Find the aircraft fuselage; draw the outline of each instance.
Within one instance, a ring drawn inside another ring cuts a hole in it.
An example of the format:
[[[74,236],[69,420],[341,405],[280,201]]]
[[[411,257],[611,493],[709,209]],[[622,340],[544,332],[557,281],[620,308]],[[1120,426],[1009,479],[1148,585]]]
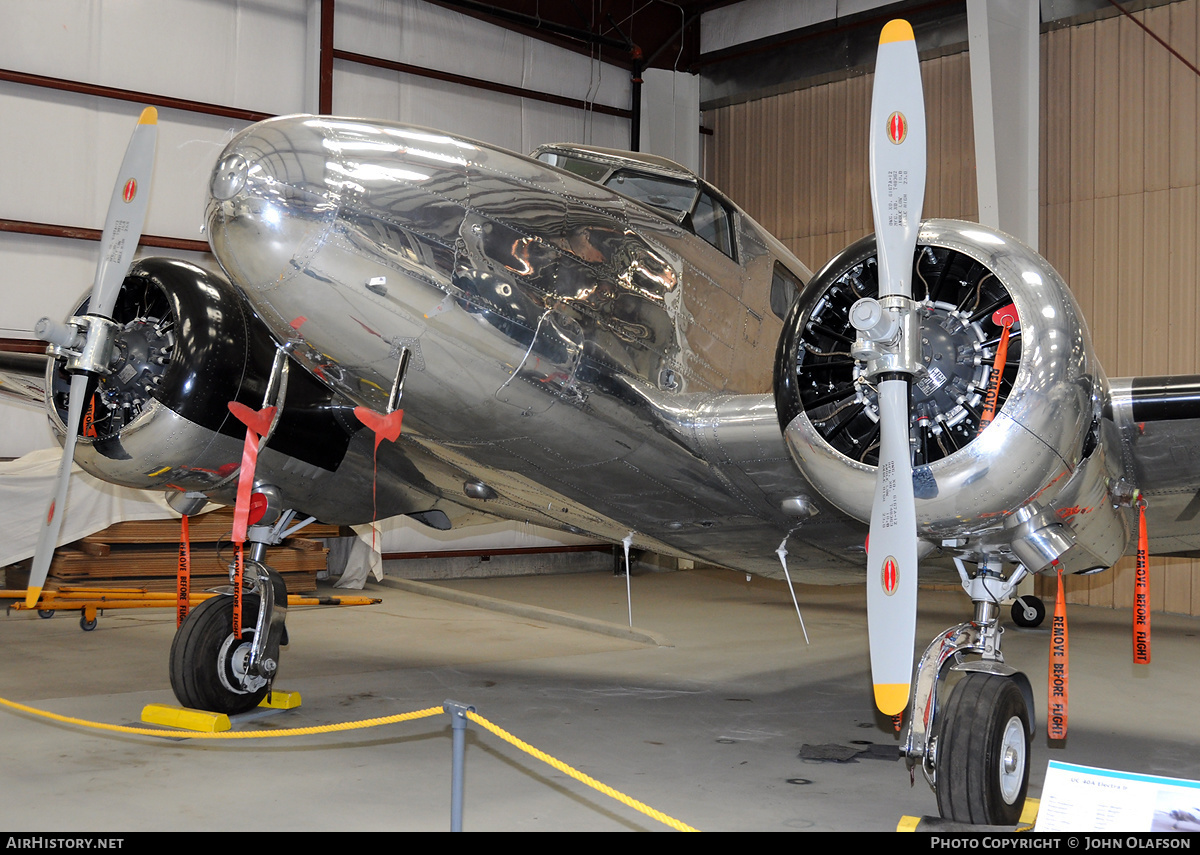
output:
[[[720,194],[677,165],[594,150],[552,146],[544,156],[596,181],[534,159],[440,133],[377,122],[299,116],[252,126],[228,146],[214,173],[208,221],[213,252],[276,337],[313,373],[356,403],[384,411],[402,348],[412,353],[402,401],[410,459],[421,474],[413,486],[435,498],[620,539],[630,529],[659,548],[680,536],[678,554],[731,554],[741,547],[758,551],[755,566],[774,564],[773,548],[789,527],[779,502],[808,485],[798,474],[761,482],[757,471],[791,471],[770,396],[772,363],[782,321],[771,307],[773,280],[780,315],[809,273],[789,252]],[[752,460],[723,452],[716,426],[762,434]],[[464,494],[463,482],[475,478],[497,494],[484,505]],[[716,417],[732,396],[739,396],[740,424]],[[747,395],[762,398],[745,417]]]

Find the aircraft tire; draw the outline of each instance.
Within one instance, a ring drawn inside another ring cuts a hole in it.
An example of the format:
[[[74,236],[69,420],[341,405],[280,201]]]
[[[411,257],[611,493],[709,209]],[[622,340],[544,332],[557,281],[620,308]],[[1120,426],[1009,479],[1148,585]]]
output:
[[[955,686],[942,713],[936,750],[936,788],[939,810],[943,818],[965,823],[1012,826],[1018,822],[1027,793],[1030,761],[1029,714],[1022,692],[1014,680],[996,675],[975,672],[966,674]]]
[[[1011,616],[1013,621],[1017,626],[1025,628],[1034,628],[1041,625],[1046,615],[1046,607],[1044,602],[1041,598],[1031,595],[1027,595],[1013,602],[1011,609]],[[1022,602],[1028,605],[1036,614],[1031,618],[1027,616]]]
[[[230,687],[237,685],[233,663],[240,650],[251,640],[259,606],[258,596],[246,596],[243,605],[243,641],[237,645],[232,638],[233,600],[232,596],[220,595],[204,601],[192,611],[175,635],[170,654],[170,682],[177,699],[184,707],[227,714],[234,714],[254,709],[270,689],[266,681],[254,691],[236,690]]]

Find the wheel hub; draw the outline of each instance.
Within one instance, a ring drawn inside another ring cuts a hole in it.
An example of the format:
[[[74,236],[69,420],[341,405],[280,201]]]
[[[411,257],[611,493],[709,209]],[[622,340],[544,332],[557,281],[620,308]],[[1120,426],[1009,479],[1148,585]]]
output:
[[[999,779],[1001,794],[1006,804],[1013,804],[1018,796],[1023,782],[1027,748],[1025,734],[1025,728],[1019,717],[1013,716],[1009,720],[1005,728],[1000,748]]]
[[[219,654],[219,660],[223,666],[218,671],[222,685],[231,692],[238,694],[251,694],[266,685],[267,681],[264,677],[252,674],[248,670],[252,649],[252,642],[238,639],[231,633],[222,645]]]

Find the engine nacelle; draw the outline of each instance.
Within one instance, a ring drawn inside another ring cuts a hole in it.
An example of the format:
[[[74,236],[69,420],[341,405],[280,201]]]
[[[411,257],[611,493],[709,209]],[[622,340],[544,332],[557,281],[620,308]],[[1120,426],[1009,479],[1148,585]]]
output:
[[[918,305],[923,371],[914,378],[910,426],[919,535],[926,541],[974,559],[1003,557],[1040,571],[1057,559],[1075,573],[1110,566],[1123,554],[1129,531],[1123,512],[1116,508],[1119,472],[1109,464],[1101,438],[1101,415],[1108,384],[1094,355],[1084,320],[1065,283],[1045,260],[1013,238],[976,224],[935,220],[922,223],[914,265],[913,298]],[[775,362],[775,396],[784,436],[796,464],[823,495],[851,516],[868,522],[875,488],[879,433],[877,395],[850,351],[856,335],[848,316],[852,303],[878,294],[875,240],[870,235],[837,255],[809,283],[787,318]],[[1010,305],[1017,310],[993,422],[979,430],[1001,328],[993,313]]]
[[[266,328],[226,279],[194,265],[168,258],[145,258],[133,263],[112,313],[117,329],[109,373],[92,381],[74,457],[80,466],[102,480],[135,488],[206,492],[231,501],[246,429],[228,410],[228,402],[236,400],[256,410],[263,406],[277,349]],[[322,489],[343,467],[352,438],[362,429],[348,405],[297,365],[290,365],[276,378],[285,388],[284,404],[275,431],[261,457],[273,482],[279,484],[292,499],[337,522],[345,515],[371,517],[370,497],[341,500]],[[70,379],[60,358],[49,364],[47,382],[52,426],[63,435]],[[86,298],[75,314],[87,313]]]

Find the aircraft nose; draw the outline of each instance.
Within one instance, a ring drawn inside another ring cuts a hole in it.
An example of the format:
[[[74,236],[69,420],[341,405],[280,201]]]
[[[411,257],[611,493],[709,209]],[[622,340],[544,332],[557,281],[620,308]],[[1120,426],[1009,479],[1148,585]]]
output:
[[[329,193],[325,180],[327,159],[321,126],[296,118],[269,121],[249,128],[227,146],[211,175],[207,217],[210,245],[227,272],[244,288],[264,292],[280,286],[303,271],[306,260],[318,251],[329,235],[338,212],[337,195]]]

